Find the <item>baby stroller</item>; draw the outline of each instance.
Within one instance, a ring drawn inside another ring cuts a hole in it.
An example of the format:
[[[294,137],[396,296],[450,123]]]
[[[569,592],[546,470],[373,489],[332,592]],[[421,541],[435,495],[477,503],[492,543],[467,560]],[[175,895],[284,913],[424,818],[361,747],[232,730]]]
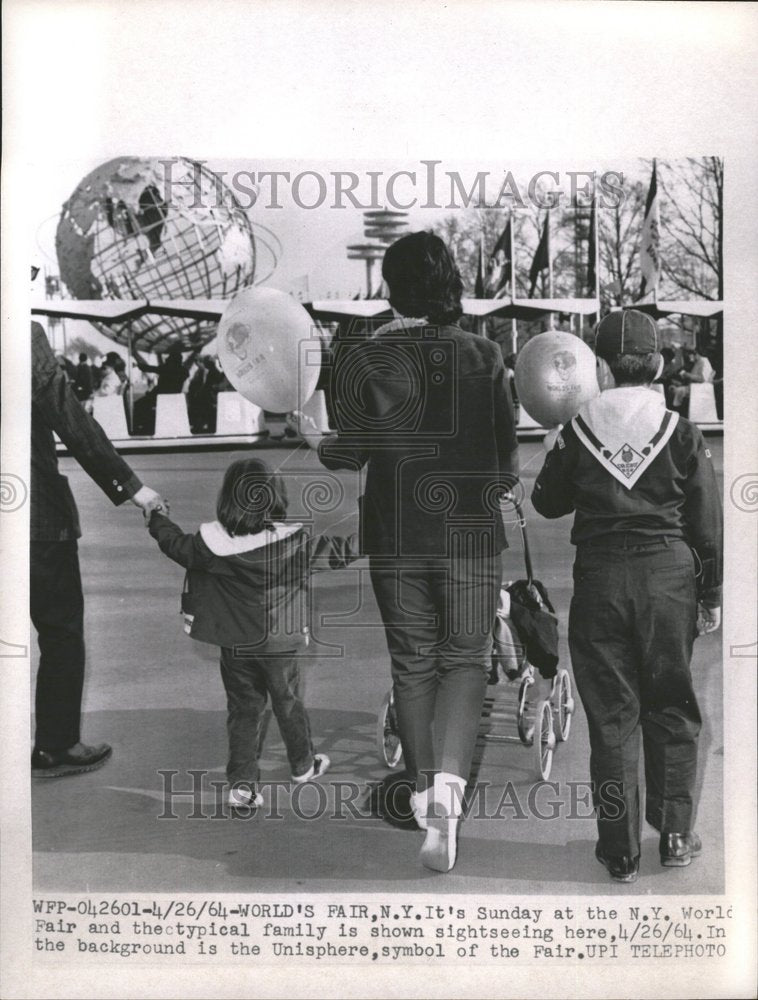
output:
[[[501,589],[499,604],[493,629],[493,648],[488,690],[483,707],[480,737],[484,742],[521,744],[532,749],[536,771],[544,781],[549,778],[556,744],[568,740],[575,706],[570,675],[566,669],[557,669],[557,622],[552,604],[542,583],[534,578],[524,515],[518,500],[510,493],[507,498],[515,510],[521,536],[527,579],[504,584]],[[391,688],[384,697],[377,719],[377,743],[380,759],[390,768],[400,767],[402,752],[393,692]],[[529,696],[529,690],[535,682],[535,668],[547,677],[553,676],[550,698],[533,703]]]

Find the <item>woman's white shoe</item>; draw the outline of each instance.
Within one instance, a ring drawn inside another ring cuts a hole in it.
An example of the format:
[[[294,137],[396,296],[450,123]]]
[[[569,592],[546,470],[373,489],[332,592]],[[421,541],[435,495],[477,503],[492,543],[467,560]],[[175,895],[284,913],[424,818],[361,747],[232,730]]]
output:
[[[435,775],[432,797],[428,804],[426,817],[427,825],[426,837],[420,853],[420,859],[423,865],[432,870],[443,872],[450,871],[456,863],[458,830],[463,807],[463,799],[467,779],[445,772]]]
[[[426,816],[430,789],[425,789],[424,791],[411,793],[410,799],[413,816],[419,828],[425,832],[427,829],[427,821]]]

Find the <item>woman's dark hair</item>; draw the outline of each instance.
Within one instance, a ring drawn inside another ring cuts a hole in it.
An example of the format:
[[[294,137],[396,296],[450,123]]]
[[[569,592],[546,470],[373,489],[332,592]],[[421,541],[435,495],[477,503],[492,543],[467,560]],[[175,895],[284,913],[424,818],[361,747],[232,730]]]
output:
[[[617,386],[647,385],[653,383],[658,373],[658,369],[661,359],[661,354],[652,351],[652,353],[635,355],[629,354],[623,354],[615,355],[608,363]]]
[[[230,536],[254,534],[266,528],[272,529],[276,520],[280,521],[286,516],[288,501],[284,482],[279,475],[271,471],[265,463],[257,459],[244,459],[233,462],[226,471],[217,502],[216,512],[218,520]]]
[[[463,287],[461,276],[450,252],[443,240],[429,232],[418,232],[402,237],[388,248],[383,259],[382,274],[388,286],[390,304],[402,315],[408,317],[426,317],[430,323],[443,324],[455,322],[462,316],[461,298]]]

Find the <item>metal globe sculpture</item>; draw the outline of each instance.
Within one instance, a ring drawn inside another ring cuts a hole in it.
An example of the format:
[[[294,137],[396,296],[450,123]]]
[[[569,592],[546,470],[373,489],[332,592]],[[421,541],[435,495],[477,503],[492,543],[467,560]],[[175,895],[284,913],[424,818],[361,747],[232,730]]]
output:
[[[63,207],[56,234],[56,247],[61,277],[74,299],[225,299],[254,282],[256,267],[256,244],[252,225],[232,191],[219,177],[198,162],[183,158],[164,160],[122,156],[104,163],[84,178]],[[119,325],[93,324],[104,334],[122,345],[132,344],[142,350],[164,351],[174,343],[186,350],[203,345],[215,336],[217,323],[209,320],[148,315]]]

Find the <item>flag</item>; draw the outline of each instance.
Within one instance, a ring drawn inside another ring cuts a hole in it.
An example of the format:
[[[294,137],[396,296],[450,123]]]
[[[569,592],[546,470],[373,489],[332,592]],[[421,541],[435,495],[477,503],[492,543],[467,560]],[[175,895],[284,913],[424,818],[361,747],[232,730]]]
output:
[[[588,243],[588,259],[587,282],[588,288],[591,296],[595,297],[597,289],[598,245],[597,222],[597,204],[595,199],[593,199],[590,216]]]
[[[487,268],[487,276],[485,288],[486,297],[499,298],[512,294],[513,260],[513,249],[512,222],[509,218],[507,226],[499,238],[490,257]]]
[[[483,236],[480,236],[477,270],[475,285],[474,296],[477,299],[485,298],[484,253]]]
[[[539,243],[529,271],[530,285],[529,298],[533,296],[537,280],[541,272],[550,267],[550,210],[547,209],[545,221]]]
[[[641,277],[640,298],[657,291],[660,274],[660,229],[659,208],[657,188],[656,164],[654,160],[650,186],[647,197],[639,251]]]

